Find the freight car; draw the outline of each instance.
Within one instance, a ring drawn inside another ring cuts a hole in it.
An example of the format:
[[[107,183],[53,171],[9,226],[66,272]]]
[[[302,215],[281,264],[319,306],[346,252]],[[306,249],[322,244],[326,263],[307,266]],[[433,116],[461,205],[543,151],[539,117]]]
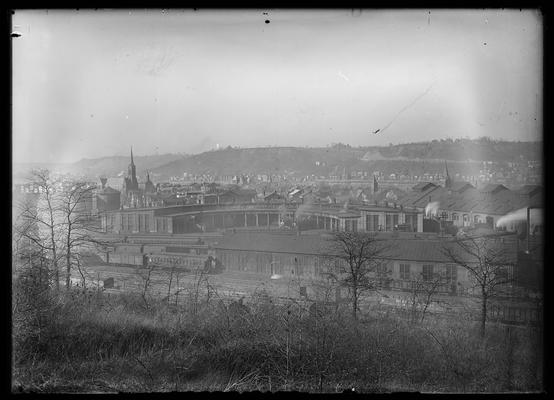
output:
[[[214,256],[213,252],[208,245],[195,243],[178,246],[175,245],[167,246],[155,244],[151,245],[141,244],[120,243],[112,246],[100,255],[105,263],[119,265],[131,265],[139,267],[157,266],[160,267],[176,267],[187,271],[203,269],[207,272],[219,272],[223,269],[221,263]]]

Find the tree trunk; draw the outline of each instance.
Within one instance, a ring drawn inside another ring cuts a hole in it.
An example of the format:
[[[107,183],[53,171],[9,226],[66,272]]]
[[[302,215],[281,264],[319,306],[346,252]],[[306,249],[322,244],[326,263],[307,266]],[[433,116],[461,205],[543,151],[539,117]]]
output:
[[[54,239],[54,233],[52,228],[52,241],[51,239],[52,247],[52,252],[53,260],[54,274],[56,282],[56,290],[59,291],[59,270],[57,257],[56,246]]]
[[[71,242],[72,226],[70,218],[70,214],[69,212],[67,216],[68,228],[66,240],[66,248],[67,246],[66,253],[66,290],[69,290],[71,282],[71,253],[72,251],[71,246]]]
[[[71,274],[71,261],[70,263],[71,257],[69,249],[68,252],[66,256],[66,263],[67,261],[66,270],[66,290],[69,290],[70,286],[71,278],[70,280]]]
[[[357,320],[357,316],[358,300],[358,294],[356,288],[353,288],[353,294],[352,309],[352,313],[354,320]]]
[[[484,337],[485,335],[486,328],[487,312],[487,297],[484,293],[482,296],[482,303],[481,322],[481,336]]]

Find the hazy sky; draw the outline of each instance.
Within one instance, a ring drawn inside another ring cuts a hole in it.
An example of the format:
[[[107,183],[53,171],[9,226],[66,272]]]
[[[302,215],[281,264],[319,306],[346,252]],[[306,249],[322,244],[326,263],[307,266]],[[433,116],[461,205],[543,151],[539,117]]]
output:
[[[512,140],[541,140],[542,131],[542,16],[536,11],[499,11],[423,10],[405,11],[297,10],[293,11],[249,10],[221,11],[210,10],[120,11],[16,11],[12,23],[21,36],[13,39],[13,162],[68,162],[88,158],[128,153],[131,143],[136,155],[175,152],[193,153],[224,146],[320,146],[340,142],[355,145],[382,145],[442,138],[487,136]]]

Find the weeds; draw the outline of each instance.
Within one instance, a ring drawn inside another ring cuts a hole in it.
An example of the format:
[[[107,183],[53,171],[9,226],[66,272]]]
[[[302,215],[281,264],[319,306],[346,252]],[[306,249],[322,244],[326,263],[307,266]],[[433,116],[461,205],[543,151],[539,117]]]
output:
[[[297,303],[278,305],[267,296],[258,296],[243,304],[212,296],[211,300],[199,299],[195,292],[190,301],[197,300],[197,304],[174,304],[165,300],[149,299],[147,309],[142,295],[125,294],[108,297],[102,293],[79,289],[55,296],[42,294],[42,303],[29,307],[30,300],[20,291],[17,305],[14,309],[14,391],[64,392],[69,391],[102,392],[186,391],[191,390],[243,391],[253,390],[270,391],[289,390],[332,392],[354,388],[364,392],[411,391],[439,392],[516,391],[540,391],[540,355],[535,354],[538,333],[531,327],[507,329],[491,325],[484,340],[480,337],[478,327],[427,316],[424,323],[415,324],[407,318],[392,314],[366,320],[353,321],[349,312],[336,307],[324,307],[310,310]]]

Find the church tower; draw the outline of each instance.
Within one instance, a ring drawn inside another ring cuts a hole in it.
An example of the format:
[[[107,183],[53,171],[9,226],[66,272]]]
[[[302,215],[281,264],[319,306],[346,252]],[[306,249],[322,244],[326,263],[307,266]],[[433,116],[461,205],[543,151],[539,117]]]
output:
[[[128,167],[128,173],[127,177],[124,178],[124,190],[126,194],[130,191],[135,191],[139,189],[138,185],[138,181],[136,175],[136,167],[134,163],[133,157],[132,146],[131,149],[131,161]]]
[[[449,174],[447,164],[445,159],[445,172],[446,176],[445,181],[445,188],[451,188],[452,182],[450,177]]]
[[[145,193],[155,193],[156,191],[155,185],[153,183],[150,179],[150,176],[148,170],[147,172],[147,176],[144,189]]]
[[[134,163],[133,157],[132,146],[131,147],[131,161],[128,168],[128,176],[133,186],[134,187],[130,190],[137,190],[138,188],[138,181],[136,175],[136,167]]]

